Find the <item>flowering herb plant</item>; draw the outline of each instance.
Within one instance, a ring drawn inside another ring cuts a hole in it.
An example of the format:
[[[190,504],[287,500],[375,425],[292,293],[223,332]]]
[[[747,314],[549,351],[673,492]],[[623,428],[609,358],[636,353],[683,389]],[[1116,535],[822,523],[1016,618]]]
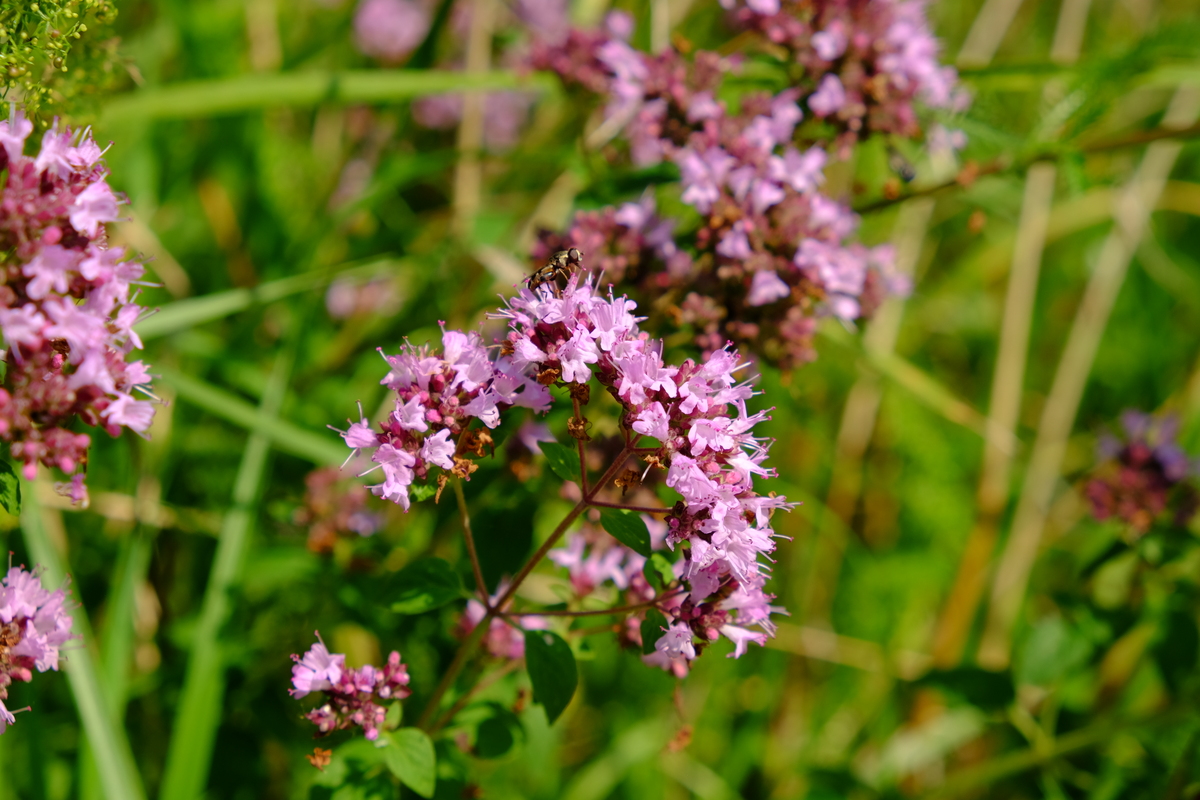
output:
[[[34,800],[471,798],[698,797],[1192,797],[1200,786],[1200,522],[1195,455],[1200,449],[1196,340],[1197,16],[1184,0],[936,3],[919,0],[334,0],[166,3],[96,0],[0,2],[0,67],[7,76],[0,130],[0,553],[11,553],[0,583],[0,794]]]

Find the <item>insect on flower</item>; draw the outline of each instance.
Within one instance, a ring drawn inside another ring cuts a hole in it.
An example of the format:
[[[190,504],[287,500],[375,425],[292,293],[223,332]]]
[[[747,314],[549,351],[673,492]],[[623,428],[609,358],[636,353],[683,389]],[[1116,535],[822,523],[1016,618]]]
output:
[[[565,281],[570,278],[576,268],[582,264],[583,254],[579,249],[573,247],[554,254],[548,262],[526,278],[525,284],[531,291],[548,283],[553,283],[557,295],[561,290],[558,281]]]

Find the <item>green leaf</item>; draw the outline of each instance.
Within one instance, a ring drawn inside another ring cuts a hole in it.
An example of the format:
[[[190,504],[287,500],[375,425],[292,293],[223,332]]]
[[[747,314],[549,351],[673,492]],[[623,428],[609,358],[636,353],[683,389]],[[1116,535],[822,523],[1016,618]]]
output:
[[[1084,634],[1061,618],[1054,617],[1038,623],[1024,641],[1015,670],[1015,677],[1020,685],[1050,686],[1084,665],[1092,654],[1094,647]]]
[[[547,459],[548,464],[557,475],[564,480],[580,483],[579,457],[576,449],[554,442],[539,442],[538,445]]]
[[[533,700],[543,706],[549,722],[553,724],[570,702],[577,686],[578,674],[574,656],[568,644],[556,634],[546,631],[525,631],[525,650],[526,664],[533,688]]]
[[[434,496],[437,492],[437,486],[432,484],[417,484],[415,483],[409,486],[409,492],[412,500],[417,502],[422,501]]]
[[[644,521],[638,513],[613,509],[603,509],[601,513],[601,523],[604,529],[620,542],[644,557],[649,557],[652,551],[649,531]]]
[[[17,474],[12,465],[7,460],[0,460],[0,504],[11,516],[18,516],[20,512],[21,500],[20,482]]]
[[[668,626],[668,622],[665,616],[657,609],[652,608],[647,613],[640,626],[643,654],[648,655],[655,652],[655,645],[662,636],[664,631]]]
[[[429,798],[433,796],[436,784],[436,758],[432,741],[424,732],[417,728],[404,728],[397,731],[383,734],[388,739],[388,746],[384,748],[384,758],[389,770],[403,783],[422,797]]]
[[[643,571],[646,581],[655,589],[660,591],[673,582],[675,577],[671,562],[661,552],[653,552],[647,559]]]
[[[398,587],[392,601],[391,608],[394,612],[402,614],[420,614],[437,608],[462,596],[463,592],[460,580],[448,562],[438,558],[427,558],[415,562],[406,567],[388,582]]]
[[[518,724],[515,719],[508,719],[502,716],[493,716],[487,718],[480,723],[477,730],[475,749],[476,754],[481,758],[489,759],[501,757],[510,751],[514,745],[515,739],[513,728],[514,723]]]

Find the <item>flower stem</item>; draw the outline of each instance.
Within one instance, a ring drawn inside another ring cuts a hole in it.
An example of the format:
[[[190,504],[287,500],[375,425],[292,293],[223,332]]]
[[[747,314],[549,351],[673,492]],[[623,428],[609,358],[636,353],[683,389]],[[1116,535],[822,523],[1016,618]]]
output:
[[[581,487],[585,497],[589,492],[586,458],[584,439],[580,438],[576,440],[580,466]],[[581,405],[578,398],[572,396],[572,400],[574,412],[574,418],[582,421]]]
[[[488,608],[484,617],[471,631],[459,647],[453,659],[426,705],[417,723],[417,727],[431,732],[431,720],[445,694],[458,676],[490,626],[491,622],[500,616],[502,608],[510,601],[521,584],[554,546],[574,521],[593,504],[595,495],[618,473],[631,453],[631,445],[627,445],[621,452],[597,482],[567,514],[547,539],[516,575],[506,591]]]
[[[595,610],[574,611],[566,610],[530,611],[510,612],[501,612],[502,617],[541,616],[576,617],[614,615],[633,612],[654,607],[665,600],[677,595],[683,590],[676,590],[670,593],[659,596],[652,600],[636,604]]]
[[[594,500],[589,503],[590,506],[595,507],[608,508],[645,513],[658,514],[664,514],[670,512],[670,508],[627,505]]]
[[[490,603],[486,586],[483,576],[473,537],[470,518],[461,479],[455,479],[452,484],[461,515],[464,539],[471,564],[478,591],[485,608],[490,608]]]

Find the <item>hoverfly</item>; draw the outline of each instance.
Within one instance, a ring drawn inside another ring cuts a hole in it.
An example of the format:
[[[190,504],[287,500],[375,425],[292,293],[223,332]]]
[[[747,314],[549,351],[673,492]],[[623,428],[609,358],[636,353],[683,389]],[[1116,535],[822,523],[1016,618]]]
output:
[[[576,268],[582,265],[583,254],[578,248],[572,248],[555,253],[547,263],[528,276],[525,281],[527,287],[532,291],[545,284],[553,284],[556,295],[561,289],[558,281],[564,281],[570,278]]]

